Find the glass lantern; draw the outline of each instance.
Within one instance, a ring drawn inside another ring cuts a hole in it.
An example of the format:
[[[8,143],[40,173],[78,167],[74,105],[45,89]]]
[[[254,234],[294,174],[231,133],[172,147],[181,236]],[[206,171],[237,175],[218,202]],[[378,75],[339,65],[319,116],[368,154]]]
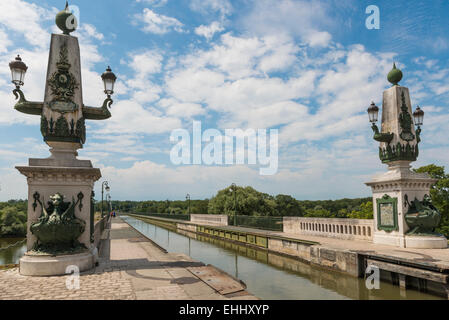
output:
[[[108,97],[112,95],[114,92],[114,86],[117,79],[117,78],[109,66],[108,67],[105,72],[101,76],[104,83],[105,92],[108,96]]]
[[[24,85],[24,80],[26,72],[28,68],[24,62],[22,60],[19,55],[15,58],[15,60],[9,63],[10,71],[11,69],[12,83],[14,83],[15,84],[17,88]]]
[[[372,123],[376,123],[378,121],[378,117],[379,109],[375,104],[373,101],[370,106],[367,111],[368,111],[369,117],[369,121]]]
[[[424,112],[418,105],[416,109],[416,110],[413,114],[416,127],[417,126],[422,126],[423,124]]]

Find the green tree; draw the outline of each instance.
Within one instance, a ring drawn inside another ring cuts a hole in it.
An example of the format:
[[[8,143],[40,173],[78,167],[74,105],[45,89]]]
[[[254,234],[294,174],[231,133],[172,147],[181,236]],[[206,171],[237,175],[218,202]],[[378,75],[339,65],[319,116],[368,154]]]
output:
[[[444,234],[447,237],[449,237],[449,174],[445,174],[445,168],[442,166],[437,166],[433,164],[429,164],[431,165],[424,166],[414,170],[415,172],[422,173],[427,173],[433,178],[439,180],[432,187],[430,191],[430,195],[435,206],[440,212],[442,216],[441,222],[439,227],[437,228],[437,232]]]
[[[371,200],[360,205],[359,209],[354,210],[350,213],[347,214],[347,217],[353,219],[373,219],[373,204]]]
[[[25,212],[19,210],[19,207],[15,206],[5,206],[0,212],[0,237],[7,237],[11,236],[16,237],[22,237],[26,235],[26,222],[27,218]]]
[[[284,195],[280,194],[275,197],[276,207],[276,215],[279,216],[303,216],[304,212],[302,207],[301,206],[298,201],[289,195]]]
[[[273,216],[276,212],[276,202],[273,197],[265,193],[258,192],[258,191],[251,187],[237,187],[234,195],[234,192],[231,186],[219,191],[216,196],[209,201],[208,208],[208,214],[224,214],[232,216],[236,210],[237,215],[258,216]]]

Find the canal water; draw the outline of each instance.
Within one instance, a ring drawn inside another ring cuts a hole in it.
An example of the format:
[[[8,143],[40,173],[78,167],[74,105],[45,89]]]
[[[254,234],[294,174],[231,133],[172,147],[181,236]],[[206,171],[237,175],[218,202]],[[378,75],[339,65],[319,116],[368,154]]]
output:
[[[330,300],[355,299],[359,300],[376,299],[418,299],[422,300],[433,299],[444,299],[436,296],[412,290],[405,291],[388,283],[381,282],[379,290],[367,290],[364,279],[353,277],[301,262],[297,260],[235,244],[230,242],[179,230],[174,232],[138,219],[127,216],[121,216],[122,219],[141,233],[165,249],[169,252],[186,254],[196,260],[204,263],[213,265],[245,282],[249,292],[262,299],[281,300]]]
[[[18,264],[20,259],[25,253],[27,248],[23,238],[0,238],[0,266],[5,265]],[[9,249],[3,249],[7,247]]]

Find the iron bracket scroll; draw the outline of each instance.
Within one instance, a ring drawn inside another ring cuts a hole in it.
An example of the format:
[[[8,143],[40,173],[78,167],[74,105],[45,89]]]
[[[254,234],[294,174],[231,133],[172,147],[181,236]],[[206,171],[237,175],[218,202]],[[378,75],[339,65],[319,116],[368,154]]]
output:
[[[86,106],[83,106],[82,111],[83,109],[83,115],[85,119],[92,120],[104,120],[108,119],[112,116],[108,108],[110,108],[113,103],[112,99],[108,97],[104,101],[102,107],[98,108]]]
[[[17,88],[13,90],[14,97],[19,100],[14,107],[14,109],[18,111],[26,114],[35,115],[40,115],[42,114],[43,106],[43,102],[33,102],[27,101],[24,95],[24,94],[20,88]]]

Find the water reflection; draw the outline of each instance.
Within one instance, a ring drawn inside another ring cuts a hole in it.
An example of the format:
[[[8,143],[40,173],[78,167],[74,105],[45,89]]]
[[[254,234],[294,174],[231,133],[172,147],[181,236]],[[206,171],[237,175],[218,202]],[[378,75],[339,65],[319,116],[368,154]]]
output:
[[[23,240],[23,238],[0,238],[0,264],[1,265],[18,264],[20,259],[25,253],[27,249],[26,243],[21,243],[5,250],[2,250],[1,248],[5,248],[11,245]]]
[[[444,299],[439,297],[413,290],[401,291],[400,288],[387,283],[381,282],[381,290],[370,290],[366,289],[364,280],[304,263],[294,259],[236,244],[226,241],[196,234],[191,232],[178,230],[177,232],[171,231],[131,217],[122,217],[125,221],[169,252],[184,253],[197,260],[207,264],[211,264],[244,281],[248,287],[248,291],[262,299],[291,300],[305,300],[316,299],[320,300],[337,299]]]

